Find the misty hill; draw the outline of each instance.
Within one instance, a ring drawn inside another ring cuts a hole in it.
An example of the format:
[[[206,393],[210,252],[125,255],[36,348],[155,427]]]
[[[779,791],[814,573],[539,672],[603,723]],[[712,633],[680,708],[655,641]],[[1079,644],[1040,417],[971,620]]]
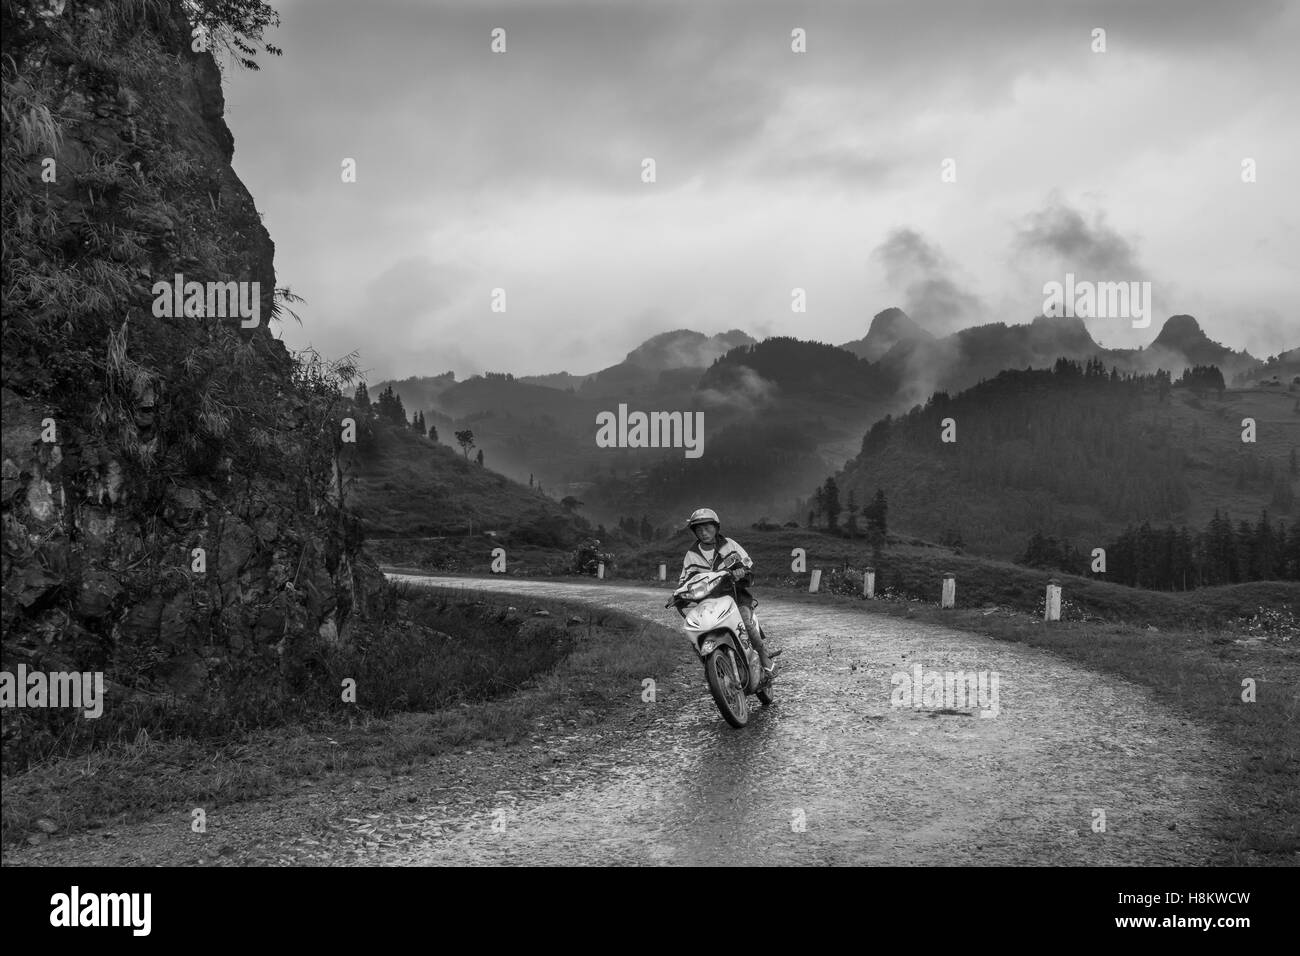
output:
[[[1151,374],[1162,368],[1177,377],[1184,369],[1199,365],[1216,365],[1227,378],[1257,361],[1246,352],[1236,352],[1210,340],[1191,315],[1170,316],[1149,348],[1110,349],[1099,346],[1080,317],[1039,316],[1026,325],[988,324],[964,329],[943,338],[927,340],[901,340],[880,358],[881,370],[900,383],[900,394],[916,403],[936,391],[959,391],[1008,369],[1045,368],[1061,357],[1081,362],[1098,357],[1107,368],[1115,367],[1122,373]]]
[[[701,389],[723,392],[739,389],[755,390],[759,387],[748,373],[752,372],[767,386],[776,390],[784,397],[817,398],[830,403],[842,400],[860,401],[885,398],[891,391],[893,383],[871,363],[835,346],[783,336],[769,338],[759,343],[733,349],[717,360],[700,380]]]
[[[1249,367],[1233,376],[1232,384],[1236,386],[1246,386],[1271,384],[1275,382],[1281,386],[1289,388],[1294,384],[1300,384],[1295,381],[1300,375],[1300,348],[1294,348],[1270,357],[1264,361]]]
[[[756,340],[743,331],[736,329],[710,336],[687,329],[680,329],[653,336],[628,353],[623,363],[657,371],[686,368],[703,368],[709,366],[718,357],[739,346],[752,345]]]
[[[1038,316],[1028,324],[1010,325],[999,322],[968,328],[938,339],[901,341],[888,350],[879,361],[880,368],[900,385],[900,394],[915,403],[935,391],[954,391],[967,388],[1006,369],[1049,366],[1059,357],[1083,360],[1106,352],[1092,338],[1081,318]]]
[[[448,371],[436,376],[413,376],[403,380],[382,381],[370,389],[372,396],[376,396],[386,387],[391,385],[406,407],[412,410],[431,410],[439,407],[441,397],[447,390],[457,385],[455,371]]]
[[[568,419],[581,414],[583,406],[580,400],[569,392],[524,383],[508,373],[489,373],[473,376],[448,388],[438,396],[435,408],[458,418],[486,412],[506,413],[525,410],[532,416],[548,415],[560,419]]]
[[[1148,348],[1144,357],[1148,362],[1154,361],[1177,374],[1187,365],[1216,365],[1229,379],[1245,368],[1255,365],[1257,360],[1244,351],[1238,352],[1210,339],[1204,332],[1195,318],[1189,315],[1182,314],[1172,316],[1165,322],[1156,338]]]
[[[1283,516],[1296,480],[1290,465],[1291,450],[1300,446],[1300,417],[1294,395],[1228,391],[1217,401],[1212,390],[1178,387],[1165,375],[1119,375],[1095,362],[1082,366],[1064,359],[1051,370],[1007,371],[952,398],[943,392],[902,417],[878,421],[864,437],[860,452],[837,477],[842,503],[852,488],[861,504],[882,487],[888,497],[891,527],[943,541],[957,532],[969,548],[1004,559],[1020,555],[1034,530],[1072,540],[1085,551],[1142,522],[1205,525],[1219,508],[1238,518],[1256,518],[1261,508],[1272,507]],[[1256,444],[1242,443],[1240,421],[1251,416],[1259,423]],[[941,443],[941,419],[955,419],[957,442]]]
[[[935,337],[915,322],[900,309],[892,307],[876,314],[864,338],[843,344],[841,348],[869,361],[877,361],[893,347],[902,343],[917,343],[933,341]]]
[[[617,394],[620,390],[653,387],[658,381],[657,372],[697,370],[695,376],[719,356],[739,345],[751,344],[756,340],[739,329],[710,336],[684,328],[659,334],[647,340],[629,352],[623,361],[600,371],[584,375],[573,375],[567,372],[519,377],[521,382],[564,390],[571,389],[578,390],[590,385],[588,396]]]
[[[733,330],[712,336],[684,329],[657,334],[629,352],[624,361],[586,377],[579,389],[585,398],[606,402],[636,401],[666,407],[678,407],[682,396],[692,391],[706,368],[720,356],[737,347],[752,344],[756,341],[743,331]]]
[[[1005,369],[1048,368],[1061,356],[1083,363],[1097,358],[1122,373],[1147,373],[1163,366],[1177,375],[1197,357],[1224,355],[1190,317],[1175,317],[1165,324],[1159,347],[1112,351],[1097,345],[1081,318],[1042,316],[1022,325],[987,324],[937,339],[918,327],[899,309],[878,313],[860,346],[870,351],[889,346],[875,363],[844,348],[786,336],[755,342],[739,330],[712,336],[684,329],[655,336],[629,352],[626,360],[590,375],[515,376],[495,372],[454,383],[441,376],[435,389],[411,394],[429,396],[432,406],[420,406],[403,397],[409,411],[422,409],[445,443],[452,443],[452,430],[471,427],[491,467],[523,483],[533,476],[556,495],[573,494],[582,500],[587,517],[610,524],[625,514],[648,515],[657,524],[673,516],[692,486],[717,494],[749,520],[773,512],[788,516],[807,491],[809,476],[835,469],[859,452],[863,432],[882,415],[903,413],[939,390],[951,394],[997,376]],[[721,480],[707,461],[683,462],[681,453],[662,449],[600,449],[594,444],[596,415],[625,403],[630,409],[697,410],[706,413],[705,458],[725,447],[731,471],[745,470],[747,491]],[[693,361],[734,339],[742,341],[701,367],[660,368],[671,361]],[[731,449],[735,436],[743,436],[748,448]],[[1246,353],[1228,353],[1228,358],[1244,362]],[[760,493],[752,482],[771,480]],[[393,383],[399,395],[409,386]]]
[[[520,544],[562,548],[571,546],[586,529],[585,522],[563,509],[557,501],[465,457],[461,451],[437,444],[413,430],[379,420],[374,413],[354,407],[358,422],[358,442],[346,446],[340,460],[351,508],[369,539],[459,535],[496,530],[502,544]]]
[[[539,375],[519,376],[517,380],[525,384],[541,386],[565,391],[579,388],[591,375],[574,375],[566,371]]]

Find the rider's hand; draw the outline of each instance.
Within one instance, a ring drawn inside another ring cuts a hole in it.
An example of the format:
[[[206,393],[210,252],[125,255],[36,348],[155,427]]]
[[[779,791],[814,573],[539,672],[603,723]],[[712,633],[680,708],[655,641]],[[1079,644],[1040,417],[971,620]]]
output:
[[[743,567],[737,567],[731,571],[733,578],[738,581],[744,578],[748,571]]]

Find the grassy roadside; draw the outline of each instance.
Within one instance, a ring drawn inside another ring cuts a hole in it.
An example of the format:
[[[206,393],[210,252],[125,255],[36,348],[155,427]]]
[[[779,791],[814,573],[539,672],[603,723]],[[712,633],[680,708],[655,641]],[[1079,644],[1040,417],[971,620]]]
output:
[[[1214,625],[1227,626],[1265,610],[1289,606],[1293,615],[1300,615],[1300,582],[1261,581],[1175,592],[1136,589],[1105,580],[1103,575],[1078,576],[1028,567],[925,543],[918,539],[895,536],[874,563],[867,542],[805,529],[735,530],[735,536],[755,561],[757,587],[807,590],[810,570],[823,570],[822,589],[861,592],[862,568],[875,563],[877,594],[937,602],[944,573],[956,575],[958,605],[982,607],[991,603],[1031,613],[1041,609],[1047,580],[1055,577],[1063,588],[1063,618],[1093,618],[1142,626],[1199,628]],[[657,542],[620,558],[612,577],[648,580],[656,576],[658,563],[666,563],[671,577],[680,569],[682,554],[691,541],[684,533],[671,541]],[[805,551],[807,572],[791,572],[793,549]]]
[[[543,655],[532,658],[548,667],[507,688],[490,682],[500,674],[481,674],[476,686],[485,692],[429,710],[394,710],[381,716],[368,715],[340,701],[337,712],[312,720],[235,734],[223,739],[138,734],[134,740],[109,744],[77,757],[53,757],[3,779],[3,845],[44,838],[37,821],[48,821],[62,834],[95,825],[136,821],[164,811],[213,807],[290,791],[306,781],[369,770],[392,774],[409,771],[429,758],[467,746],[512,744],[528,738],[542,720],[577,725],[594,723],[625,702],[639,702],[643,675],[671,670],[679,656],[679,638],[671,629],[608,610],[555,600],[397,585],[403,618],[419,619],[448,604],[478,607],[480,619],[501,617],[529,630],[552,625],[565,628],[564,654],[552,667]]]

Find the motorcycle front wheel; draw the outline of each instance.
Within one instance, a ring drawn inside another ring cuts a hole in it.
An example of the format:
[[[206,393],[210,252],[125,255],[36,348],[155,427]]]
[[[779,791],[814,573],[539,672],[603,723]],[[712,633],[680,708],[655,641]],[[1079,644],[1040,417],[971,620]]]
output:
[[[731,647],[723,645],[709,654],[705,661],[706,678],[712,695],[719,710],[726,721],[734,728],[744,727],[748,720],[748,705],[745,692],[739,681],[736,668],[731,656]]]

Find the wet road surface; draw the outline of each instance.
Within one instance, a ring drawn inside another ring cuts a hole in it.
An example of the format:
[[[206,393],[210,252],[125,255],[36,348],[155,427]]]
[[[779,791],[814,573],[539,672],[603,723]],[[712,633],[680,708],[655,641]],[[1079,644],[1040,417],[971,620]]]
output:
[[[1224,761],[1204,731],[1157,706],[1144,689],[1068,665],[1043,652],[918,623],[836,607],[784,602],[770,595],[760,599],[759,618],[783,652],[775,707],[758,710],[744,730],[733,730],[721,719],[684,641],[682,677],[693,690],[645,707],[635,731],[539,787],[518,786],[489,800],[491,822],[434,843],[408,859],[414,862],[608,863],[1147,863],[1192,862],[1205,855]],[[917,663],[927,672],[985,671],[998,673],[998,715],[982,718],[978,700],[957,715],[891,705],[892,674],[914,674]],[[446,586],[506,587],[521,594],[582,599],[677,626],[676,612],[662,609],[664,590],[619,585],[425,579]],[[1095,810],[1105,811],[1105,832],[1094,832]]]
[[[220,821],[234,849],[214,860],[197,859],[185,828],[158,822],[116,827],[111,848],[85,834],[8,854],[8,863],[423,864],[960,864],[1149,865],[1209,863],[1220,849],[1213,838],[1233,757],[1203,728],[1159,705],[1139,686],[1062,662],[1043,651],[841,606],[798,603],[760,594],[759,617],[781,655],[773,708],[756,708],[748,727],[734,731],[723,721],[706,689],[702,668],[683,640],[680,666],[672,674],[656,675],[658,700],[635,705],[592,729],[552,728],[540,743],[435,758],[410,777],[369,787],[362,782],[221,808]],[[591,602],[677,627],[663,589],[601,583],[393,576],[394,580]],[[988,692],[997,673],[996,717],[989,698],[948,709],[917,694],[920,707],[890,705],[894,674],[916,675],[934,672],[984,672]]]

